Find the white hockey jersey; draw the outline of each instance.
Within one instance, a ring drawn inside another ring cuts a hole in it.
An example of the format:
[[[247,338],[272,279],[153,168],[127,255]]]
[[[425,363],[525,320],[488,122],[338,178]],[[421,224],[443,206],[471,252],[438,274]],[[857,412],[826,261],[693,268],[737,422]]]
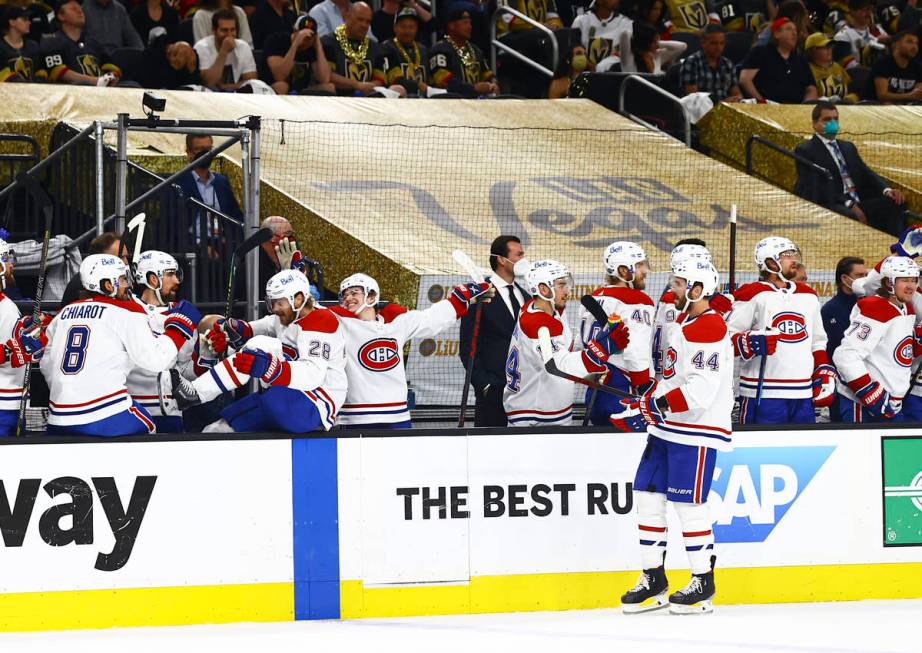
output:
[[[911,370],[913,359],[913,330],[916,317],[910,305],[898,307],[885,298],[876,296],[859,299],[851,313],[849,328],[845,331],[841,344],[834,352],[833,359],[840,376],[838,391],[853,401],[857,401],[854,392],[872,381],[879,382],[894,399],[902,399],[909,390]]]
[[[561,312],[552,316],[534,307],[534,300],[529,300],[522,308],[511,337],[506,366],[506,384],[503,395],[503,403],[510,426],[569,425],[572,419],[573,382],[550,374],[545,369],[539,346],[538,332],[541,327],[548,327],[551,336],[554,360],[561,371],[581,377],[605,370],[592,364],[581,351],[573,351],[573,335]]]
[[[591,294],[602,306],[607,315],[618,314],[629,331],[630,340],[624,351],[610,357],[607,362],[608,369],[601,382],[609,385],[612,373],[620,374],[631,385],[637,387],[651,378],[652,355],[651,340],[654,305],[649,296],[642,291],[620,286],[605,286],[594,290]],[[600,328],[595,319],[582,305],[579,312],[581,342],[583,349],[598,333]]]
[[[655,308],[652,336],[652,366],[656,380],[663,380],[663,366],[665,351],[668,346],[665,340],[668,326],[674,323],[679,312],[675,305],[675,293],[668,289],[662,295]]]
[[[725,451],[732,449],[731,413],[733,406],[733,349],[726,324],[721,316],[709,309],[697,317],[690,318],[684,313],[680,314],[675,322],[666,327],[668,342],[664,357],[663,379],[654,392],[655,397],[666,397],[669,407],[664,424],[648,426],[648,433],[661,439],[689,446],[703,446]]]
[[[587,11],[573,21],[572,28],[580,31],[582,44],[586,49],[589,61],[596,64],[613,57],[617,60],[620,36],[623,32],[632,33],[633,24],[630,18],[622,14],[614,15],[602,22],[594,11]]]
[[[266,336],[278,340],[278,353],[290,359],[289,374],[282,374],[275,384],[302,391],[317,408],[324,430],[332,428],[346,396],[347,386],[344,331],[334,313],[327,308],[317,307],[285,328],[274,314],[249,323],[255,336]],[[252,378],[233,367],[232,354],[193,382],[203,401],[209,401],[224,392],[231,391],[246,384]]]
[[[0,367],[0,410],[17,411],[21,401],[23,390],[23,382],[25,367],[15,368],[8,362]],[[13,337],[14,327],[22,315],[15,303],[0,291],[0,343],[5,342]]]
[[[141,367],[136,367],[128,373],[127,386],[130,395],[153,416],[182,416],[172,396],[169,376],[166,372],[155,373]],[[150,329],[157,335],[164,333],[164,323],[170,306],[153,306],[134,296],[132,300],[146,312]],[[195,339],[186,342],[178,353],[176,366],[182,375],[191,380],[195,378],[192,368],[192,355]],[[163,412],[160,401],[162,395],[166,412]],[[158,377],[160,386],[158,393]]]
[[[726,321],[732,338],[749,331],[760,333],[780,333],[776,351],[767,357],[762,397],[788,399],[813,398],[812,377],[816,366],[829,361],[825,350],[827,339],[820,312],[819,300],[814,290],[804,283],[790,283],[782,290],[767,282],[760,281],[745,284],[733,293],[735,301]],[[754,398],[757,390],[761,355],[740,364],[739,394],[743,397]]]
[[[407,382],[403,350],[406,342],[412,338],[432,337],[452,325],[459,317],[451,301],[442,300],[427,309],[410,311],[393,303],[385,306],[373,321],[362,320],[346,309],[336,306],[330,308],[340,319],[341,328],[345,331],[348,390],[345,402],[340,410],[338,424],[396,423],[411,420],[407,401]]]
[[[169,333],[158,335],[151,330],[146,311],[133,301],[123,301],[97,295],[71,304],[61,310],[52,321],[46,332],[49,342],[39,365],[50,389],[48,424],[69,425],[92,423],[129,409],[133,404],[127,388],[128,373],[137,366],[154,373],[168,369],[175,364],[178,351],[185,342],[180,336]]]

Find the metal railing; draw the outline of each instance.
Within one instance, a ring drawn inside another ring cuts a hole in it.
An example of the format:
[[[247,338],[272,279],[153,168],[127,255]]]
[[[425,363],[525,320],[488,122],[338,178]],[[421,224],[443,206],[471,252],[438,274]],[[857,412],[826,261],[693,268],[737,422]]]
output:
[[[753,145],[757,143],[762,145],[778,153],[788,157],[810,168],[826,177],[828,182],[832,182],[833,177],[831,171],[800,155],[795,152],[782,147],[758,135],[751,135],[747,141],[745,147],[745,162],[747,174],[754,175],[752,156]]]
[[[691,122],[686,109],[679,99],[667,91],[639,75],[631,74],[623,79],[620,86],[618,104],[620,113],[626,117],[652,130],[659,131],[675,138],[671,133],[662,130],[643,119],[627,111],[625,105],[626,91],[631,84],[638,84],[660,96],[668,102],[678,107],[683,120],[684,145],[691,148]]]
[[[559,47],[555,34],[550,28],[528,16],[508,6],[499,6],[493,15],[490,23],[491,55],[491,68],[495,73],[497,61],[497,50],[500,50],[553,79],[559,62]],[[545,33],[549,38],[551,49],[551,68],[549,69],[524,55],[497,39],[497,22],[503,14],[509,14]]]

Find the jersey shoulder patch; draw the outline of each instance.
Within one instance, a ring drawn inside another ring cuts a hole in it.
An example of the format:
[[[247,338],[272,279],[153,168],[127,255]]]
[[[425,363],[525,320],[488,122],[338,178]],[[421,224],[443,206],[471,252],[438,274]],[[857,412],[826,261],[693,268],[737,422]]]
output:
[[[901,315],[901,311],[888,300],[879,296],[870,296],[858,300],[857,305],[860,314],[864,316],[882,323],[885,323]]]
[[[818,296],[817,292],[814,289],[804,282],[796,282],[795,290],[795,294],[811,294],[815,296]]]
[[[733,296],[736,301],[749,301],[759,294],[765,292],[772,292],[773,288],[765,283],[759,282],[751,282],[741,286],[735,291],[733,292]]]
[[[618,287],[608,286],[598,288],[590,294],[594,297],[610,297],[618,300],[625,304],[632,305],[646,305],[653,306],[653,301],[647,294],[642,291],[631,288],[616,286]]]
[[[347,309],[339,305],[328,306],[327,309],[328,310],[337,316],[344,318],[358,319],[356,315]]]
[[[303,331],[312,331],[324,333],[335,333],[339,327],[339,323],[336,317],[332,311],[324,308],[316,308],[306,316],[295,321]]]
[[[727,332],[727,327],[726,323],[722,317],[716,313],[708,312],[698,317],[688,324],[682,326],[683,333],[687,341],[691,343],[713,343],[721,341],[725,336]]]
[[[534,308],[533,300],[528,302],[522,310],[519,317],[519,326],[522,332],[528,337],[534,339],[538,339],[538,332],[541,327],[547,327],[552,337],[561,335],[563,332],[563,326],[561,322],[545,312]]]
[[[660,299],[660,304],[674,304],[676,297],[675,293],[670,290],[666,290],[662,295]]]
[[[389,303],[383,307],[378,313],[386,324],[392,322],[400,315],[407,313],[408,309],[405,307],[395,303]]]

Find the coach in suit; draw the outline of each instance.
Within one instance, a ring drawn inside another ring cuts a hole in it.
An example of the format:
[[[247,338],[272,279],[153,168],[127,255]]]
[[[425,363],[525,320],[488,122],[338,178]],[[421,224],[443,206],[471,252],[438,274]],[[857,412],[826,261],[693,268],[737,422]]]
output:
[[[797,195],[831,210],[897,236],[904,230],[905,220],[903,209],[904,199],[899,190],[888,188],[878,175],[865,165],[853,142],[836,139],[839,130],[838,111],[834,104],[827,102],[818,102],[812,110],[813,126],[815,133],[811,139],[798,145],[795,150],[797,154],[830,171],[833,180],[827,180],[822,174],[803,164],[797,163],[798,180],[795,189]]]
[[[496,290],[497,299],[483,305],[478,338],[471,380],[475,395],[475,426],[507,426],[507,421],[503,401],[503,389],[506,383],[505,366],[511,337],[521,306],[530,298],[527,292],[515,282],[514,268],[517,261],[524,261],[525,253],[520,240],[516,236],[504,235],[493,240],[490,252],[490,265],[493,272],[489,280]],[[463,365],[467,366],[470,355],[473,332],[475,311],[471,309],[462,319],[460,325],[460,357]]]

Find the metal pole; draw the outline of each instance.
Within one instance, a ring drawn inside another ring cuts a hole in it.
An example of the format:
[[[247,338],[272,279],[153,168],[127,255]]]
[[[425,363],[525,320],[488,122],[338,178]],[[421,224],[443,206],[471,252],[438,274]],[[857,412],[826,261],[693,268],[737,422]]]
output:
[[[113,230],[121,234],[125,228],[127,188],[127,129],[128,113],[119,113],[117,121],[117,150],[116,173],[116,204],[115,208],[116,222]]]
[[[251,156],[251,134],[250,130],[243,130],[241,141],[241,158],[243,205],[245,224],[243,238],[249,237],[256,226],[252,203]],[[246,269],[245,281],[246,303],[246,319],[254,319],[253,311],[258,301],[258,263],[257,252],[255,249],[247,254],[245,265]],[[256,276],[257,282],[253,284],[254,272]]]
[[[28,175],[34,176],[55,161],[59,159],[83,139],[89,136],[94,131],[94,125],[91,124],[78,134],[78,135],[37,163],[25,173]],[[0,191],[0,201],[19,187],[19,183],[15,182],[8,185]]]
[[[248,215],[249,224],[254,228],[258,228],[260,221],[260,151],[261,137],[260,124],[257,120],[251,128],[250,161],[250,209]],[[259,319],[258,309],[261,290],[259,287],[258,250],[254,249],[248,254],[247,275],[247,291],[248,301],[247,312],[250,320]]]
[[[105,231],[104,222],[105,213],[104,194],[104,129],[101,121],[95,121],[95,151],[96,173],[96,232],[98,236]]]

